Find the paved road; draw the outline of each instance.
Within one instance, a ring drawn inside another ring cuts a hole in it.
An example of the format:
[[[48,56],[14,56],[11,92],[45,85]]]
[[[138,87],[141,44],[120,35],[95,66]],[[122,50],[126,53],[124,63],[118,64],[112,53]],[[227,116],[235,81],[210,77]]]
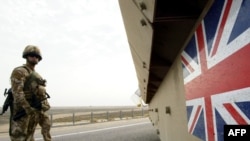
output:
[[[126,120],[107,122],[92,124],[74,126],[60,127],[52,128],[51,134],[52,132],[53,141],[160,141],[160,140],[155,130],[152,125],[147,118],[143,118],[141,119],[136,119]],[[3,133],[5,134],[0,134],[0,140],[3,141],[9,141],[9,139],[8,134]],[[36,141],[43,141],[43,140],[40,134],[40,130],[37,130],[35,136],[36,137]]]

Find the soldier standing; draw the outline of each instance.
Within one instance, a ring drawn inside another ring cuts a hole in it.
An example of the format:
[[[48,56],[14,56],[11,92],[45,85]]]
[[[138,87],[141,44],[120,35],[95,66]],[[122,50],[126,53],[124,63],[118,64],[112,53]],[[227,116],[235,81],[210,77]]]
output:
[[[42,56],[40,50],[37,46],[29,45],[25,47],[23,52],[23,56],[26,60],[26,64],[15,68],[12,72],[10,80],[11,80],[11,87],[13,95],[13,102],[10,108],[11,110],[9,136],[10,134],[11,141],[34,141],[34,135],[37,124],[41,125],[41,130],[43,137],[45,141],[51,141],[50,129],[51,127],[48,115],[45,113],[51,108],[46,98],[46,94],[45,85],[46,81],[35,71],[35,67],[38,63],[38,62],[42,60]],[[26,114],[26,115],[18,119],[14,119],[14,117],[19,111],[24,109]],[[39,106],[36,107],[32,106],[35,100],[37,104],[37,101]]]

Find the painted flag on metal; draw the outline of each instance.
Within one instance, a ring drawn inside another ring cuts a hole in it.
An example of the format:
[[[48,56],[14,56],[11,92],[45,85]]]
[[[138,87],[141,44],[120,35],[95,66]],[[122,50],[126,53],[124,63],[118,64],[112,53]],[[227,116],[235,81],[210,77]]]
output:
[[[223,126],[229,124],[241,125],[250,124],[250,42],[250,0],[215,0],[212,6],[200,24],[181,56],[182,61],[185,89],[188,123],[188,129],[190,133],[205,141],[223,141]]]

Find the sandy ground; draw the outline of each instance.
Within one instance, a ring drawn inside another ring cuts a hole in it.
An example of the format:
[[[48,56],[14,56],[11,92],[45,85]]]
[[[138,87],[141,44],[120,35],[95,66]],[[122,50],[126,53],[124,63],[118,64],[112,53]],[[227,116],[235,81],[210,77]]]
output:
[[[0,133],[4,133],[8,132],[9,126],[9,124],[1,124],[0,127]]]

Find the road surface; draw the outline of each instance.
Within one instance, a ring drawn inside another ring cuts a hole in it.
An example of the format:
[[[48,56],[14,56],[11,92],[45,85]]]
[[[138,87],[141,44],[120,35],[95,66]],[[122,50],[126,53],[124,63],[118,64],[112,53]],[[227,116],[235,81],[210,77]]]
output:
[[[135,119],[125,120],[106,122],[101,123],[89,124],[73,126],[57,127],[53,127],[51,130],[53,141],[161,141],[156,133],[156,131],[148,119],[149,118],[141,118],[139,119]],[[10,141],[9,137],[7,133],[1,133],[0,136],[0,140],[3,141]],[[38,141],[43,141],[42,137],[40,133],[40,129],[37,129],[35,135],[35,140]]]

